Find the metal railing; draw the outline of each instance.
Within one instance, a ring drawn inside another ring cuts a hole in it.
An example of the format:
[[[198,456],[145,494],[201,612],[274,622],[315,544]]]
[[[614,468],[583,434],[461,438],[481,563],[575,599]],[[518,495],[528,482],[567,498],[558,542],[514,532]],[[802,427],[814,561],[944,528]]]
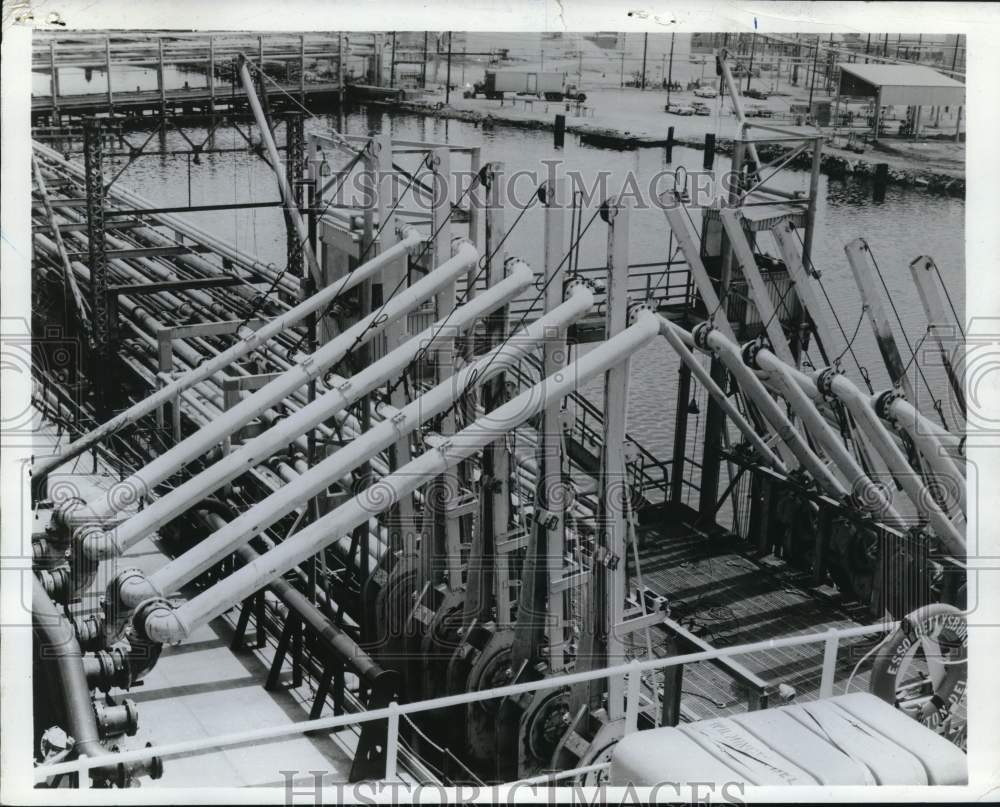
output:
[[[631,435],[626,435],[627,444],[635,448],[636,456],[635,461],[629,464],[636,474],[636,492],[646,498],[646,493],[654,493],[664,501],[667,497],[667,489],[669,482],[669,463],[658,459]],[[569,435],[578,434],[577,441],[588,452],[592,447],[599,456],[599,448],[604,442],[603,430],[604,418],[600,409],[580,392],[573,392],[567,398],[575,405],[575,420]],[[534,378],[531,373],[518,368],[511,372],[522,388],[536,383],[541,376],[542,364],[541,359],[533,354],[528,354],[524,360],[538,376]]]
[[[207,737],[160,746],[90,757],[85,755],[72,761],[36,766],[32,774],[37,783],[57,775],[78,774],[81,789],[90,785],[88,772],[92,769],[142,761],[155,757],[163,758],[228,747],[255,741],[259,742],[383,720],[388,722],[384,781],[398,779],[399,729],[401,716],[414,714],[501,698],[511,697],[598,680],[622,680],[626,692],[625,735],[637,732],[640,707],[640,692],[643,673],[691,663],[747,655],[770,650],[824,643],[820,697],[827,698],[833,695],[838,652],[842,640],[893,631],[898,625],[898,621],[874,624],[768,640],[680,655],[639,661],[534,681],[403,704],[392,702],[385,708]],[[593,765],[522,781],[542,781],[579,775],[599,769]]]

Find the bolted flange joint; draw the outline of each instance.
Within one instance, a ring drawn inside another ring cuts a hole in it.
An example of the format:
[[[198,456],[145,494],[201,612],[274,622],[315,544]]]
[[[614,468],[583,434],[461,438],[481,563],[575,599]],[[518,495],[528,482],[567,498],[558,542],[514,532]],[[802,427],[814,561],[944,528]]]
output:
[[[597,286],[593,281],[578,274],[574,273],[567,275],[564,281],[564,299],[568,298],[572,293],[575,288],[582,287],[586,288],[593,293],[597,294]]]
[[[119,705],[95,701],[94,705],[98,726],[102,739],[107,739],[123,735],[134,736],[138,729],[138,710],[134,701],[126,698]]]
[[[82,550],[82,555],[91,560],[104,560],[121,554],[113,532],[107,532],[98,525],[91,524],[79,527],[73,533],[73,544]]]
[[[642,311],[648,311],[655,314],[656,309],[650,301],[646,300],[640,301],[630,301],[628,307],[628,321],[629,325],[635,324],[639,316]]]
[[[741,357],[743,361],[747,366],[756,371],[760,371],[761,369],[757,361],[758,352],[765,346],[759,340],[754,340],[743,345],[741,352]]]
[[[165,597],[152,597],[137,605],[132,616],[131,625],[136,638],[140,644],[161,644],[160,640],[150,635],[148,623],[155,618],[168,618],[174,615],[174,609],[172,605]]]
[[[834,367],[827,367],[814,374],[814,381],[819,392],[825,397],[833,397],[833,392],[832,386],[835,379],[839,374]]]
[[[873,405],[875,411],[879,418],[889,421],[894,420],[891,410],[891,405],[897,400],[905,398],[900,392],[894,389],[890,389],[876,395]]]
[[[71,518],[73,511],[86,507],[86,503],[81,497],[69,497],[58,504],[53,511],[52,516],[52,525],[65,536],[68,537],[72,531],[72,527]]]
[[[716,328],[710,321],[705,321],[695,326],[691,332],[693,340],[696,346],[704,351],[711,351],[708,341],[709,334]]]

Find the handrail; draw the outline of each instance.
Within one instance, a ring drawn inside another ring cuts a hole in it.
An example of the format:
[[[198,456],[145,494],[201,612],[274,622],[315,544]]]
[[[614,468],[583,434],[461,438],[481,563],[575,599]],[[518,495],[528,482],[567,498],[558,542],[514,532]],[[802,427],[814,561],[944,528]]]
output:
[[[525,694],[603,679],[622,678],[684,664],[750,654],[770,650],[824,643],[824,661],[820,693],[831,693],[840,640],[894,631],[900,623],[893,621],[773,639],[681,655],[650,659],[552,677],[536,681],[509,685],[404,704],[390,703],[388,707],[367,711],[219,735],[170,744],[90,757],[85,756],[73,761],[35,766],[33,773],[35,781],[42,781],[56,775],[78,773],[82,788],[89,786],[89,777],[84,774],[92,768],[144,760],[154,756],[164,758],[211,749],[217,749],[255,741],[260,741],[388,719],[390,731],[387,743],[389,747],[398,747],[398,724],[400,716]],[[626,733],[635,728],[639,705],[636,699],[626,705]],[[395,779],[397,772],[390,754],[384,779]]]
[[[641,444],[631,435],[627,435],[628,442],[635,446],[640,456],[639,473],[641,481],[640,488],[642,492],[649,490],[665,490],[668,483],[669,475],[667,470],[669,463],[660,460]],[[603,414],[599,408],[579,392],[573,392],[568,397],[583,412],[576,417],[576,424],[580,429],[583,437],[600,442],[604,441],[599,425],[603,423]],[[530,380],[528,374],[518,367],[513,367],[509,373],[523,384]],[[527,354],[523,359],[540,372],[542,368],[541,360],[533,354]],[[659,478],[647,471],[651,467],[659,469],[661,473]],[[599,426],[596,427],[587,423],[588,416],[596,421]]]

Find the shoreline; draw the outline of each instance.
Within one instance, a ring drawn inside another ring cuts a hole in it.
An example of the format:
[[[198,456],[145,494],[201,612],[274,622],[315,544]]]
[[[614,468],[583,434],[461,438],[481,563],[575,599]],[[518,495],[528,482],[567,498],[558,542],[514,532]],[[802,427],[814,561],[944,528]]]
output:
[[[877,152],[883,159],[872,159],[868,156],[843,154],[824,149],[820,171],[835,180],[850,177],[873,178],[878,164],[889,163],[887,185],[921,188],[929,192],[959,198],[965,198],[965,178],[946,171],[928,171],[916,167],[908,168],[892,164],[897,161],[914,162],[895,155]],[[486,123],[495,127],[549,131],[555,131],[554,120],[506,116],[492,109],[489,113],[452,107],[429,101],[405,100],[392,101],[370,100],[366,103],[401,112],[458,120],[480,126]],[[630,150],[638,148],[663,148],[669,144],[666,138],[620,131],[616,129],[566,121],[565,132],[589,139],[600,147],[618,150]],[[672,145],[698,150],[705,150],[705,140],[682,135],[673,137]],[[714,152],[724,156],[732,154],[733,139],[721,136],[716,138]],[[762,158],[772,159],[786,150],[778,146],[760,145],[757,150]],[[790,166],[808,168],[812,157],[806,152],[791,161]]]

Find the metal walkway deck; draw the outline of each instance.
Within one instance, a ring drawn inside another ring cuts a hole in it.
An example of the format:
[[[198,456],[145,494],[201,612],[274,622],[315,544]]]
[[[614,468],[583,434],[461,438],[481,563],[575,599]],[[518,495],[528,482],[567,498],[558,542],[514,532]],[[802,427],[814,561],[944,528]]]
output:
[[[860,612],[854,620],[848,605],[825,601],[806,588],[807,576],[789,567],[770,569],[751,558],[752,546],[721,529],[712,531],[691,527],[698,513],[687,506],[668,505],[664,508],[646,508],[636,529],[643,584],[669,601],[670,617],[713,646],[720,647],[870,623]],[[799,701],[817,698],[822,674],[823,646],[804,646],[763,652],[739,661],[766,682],[769,696],[777,700],[780,683],[794,687]],[[734,683],[709,663],[698,663],[684,668],[682,710],[698,719],[746,711],[746,693],[734,687]],[[858,639],[840,654],[836,680],[843,682],[871,643],[871,639]],[[867,677],[857,676],[852,688],[866,688]]]

